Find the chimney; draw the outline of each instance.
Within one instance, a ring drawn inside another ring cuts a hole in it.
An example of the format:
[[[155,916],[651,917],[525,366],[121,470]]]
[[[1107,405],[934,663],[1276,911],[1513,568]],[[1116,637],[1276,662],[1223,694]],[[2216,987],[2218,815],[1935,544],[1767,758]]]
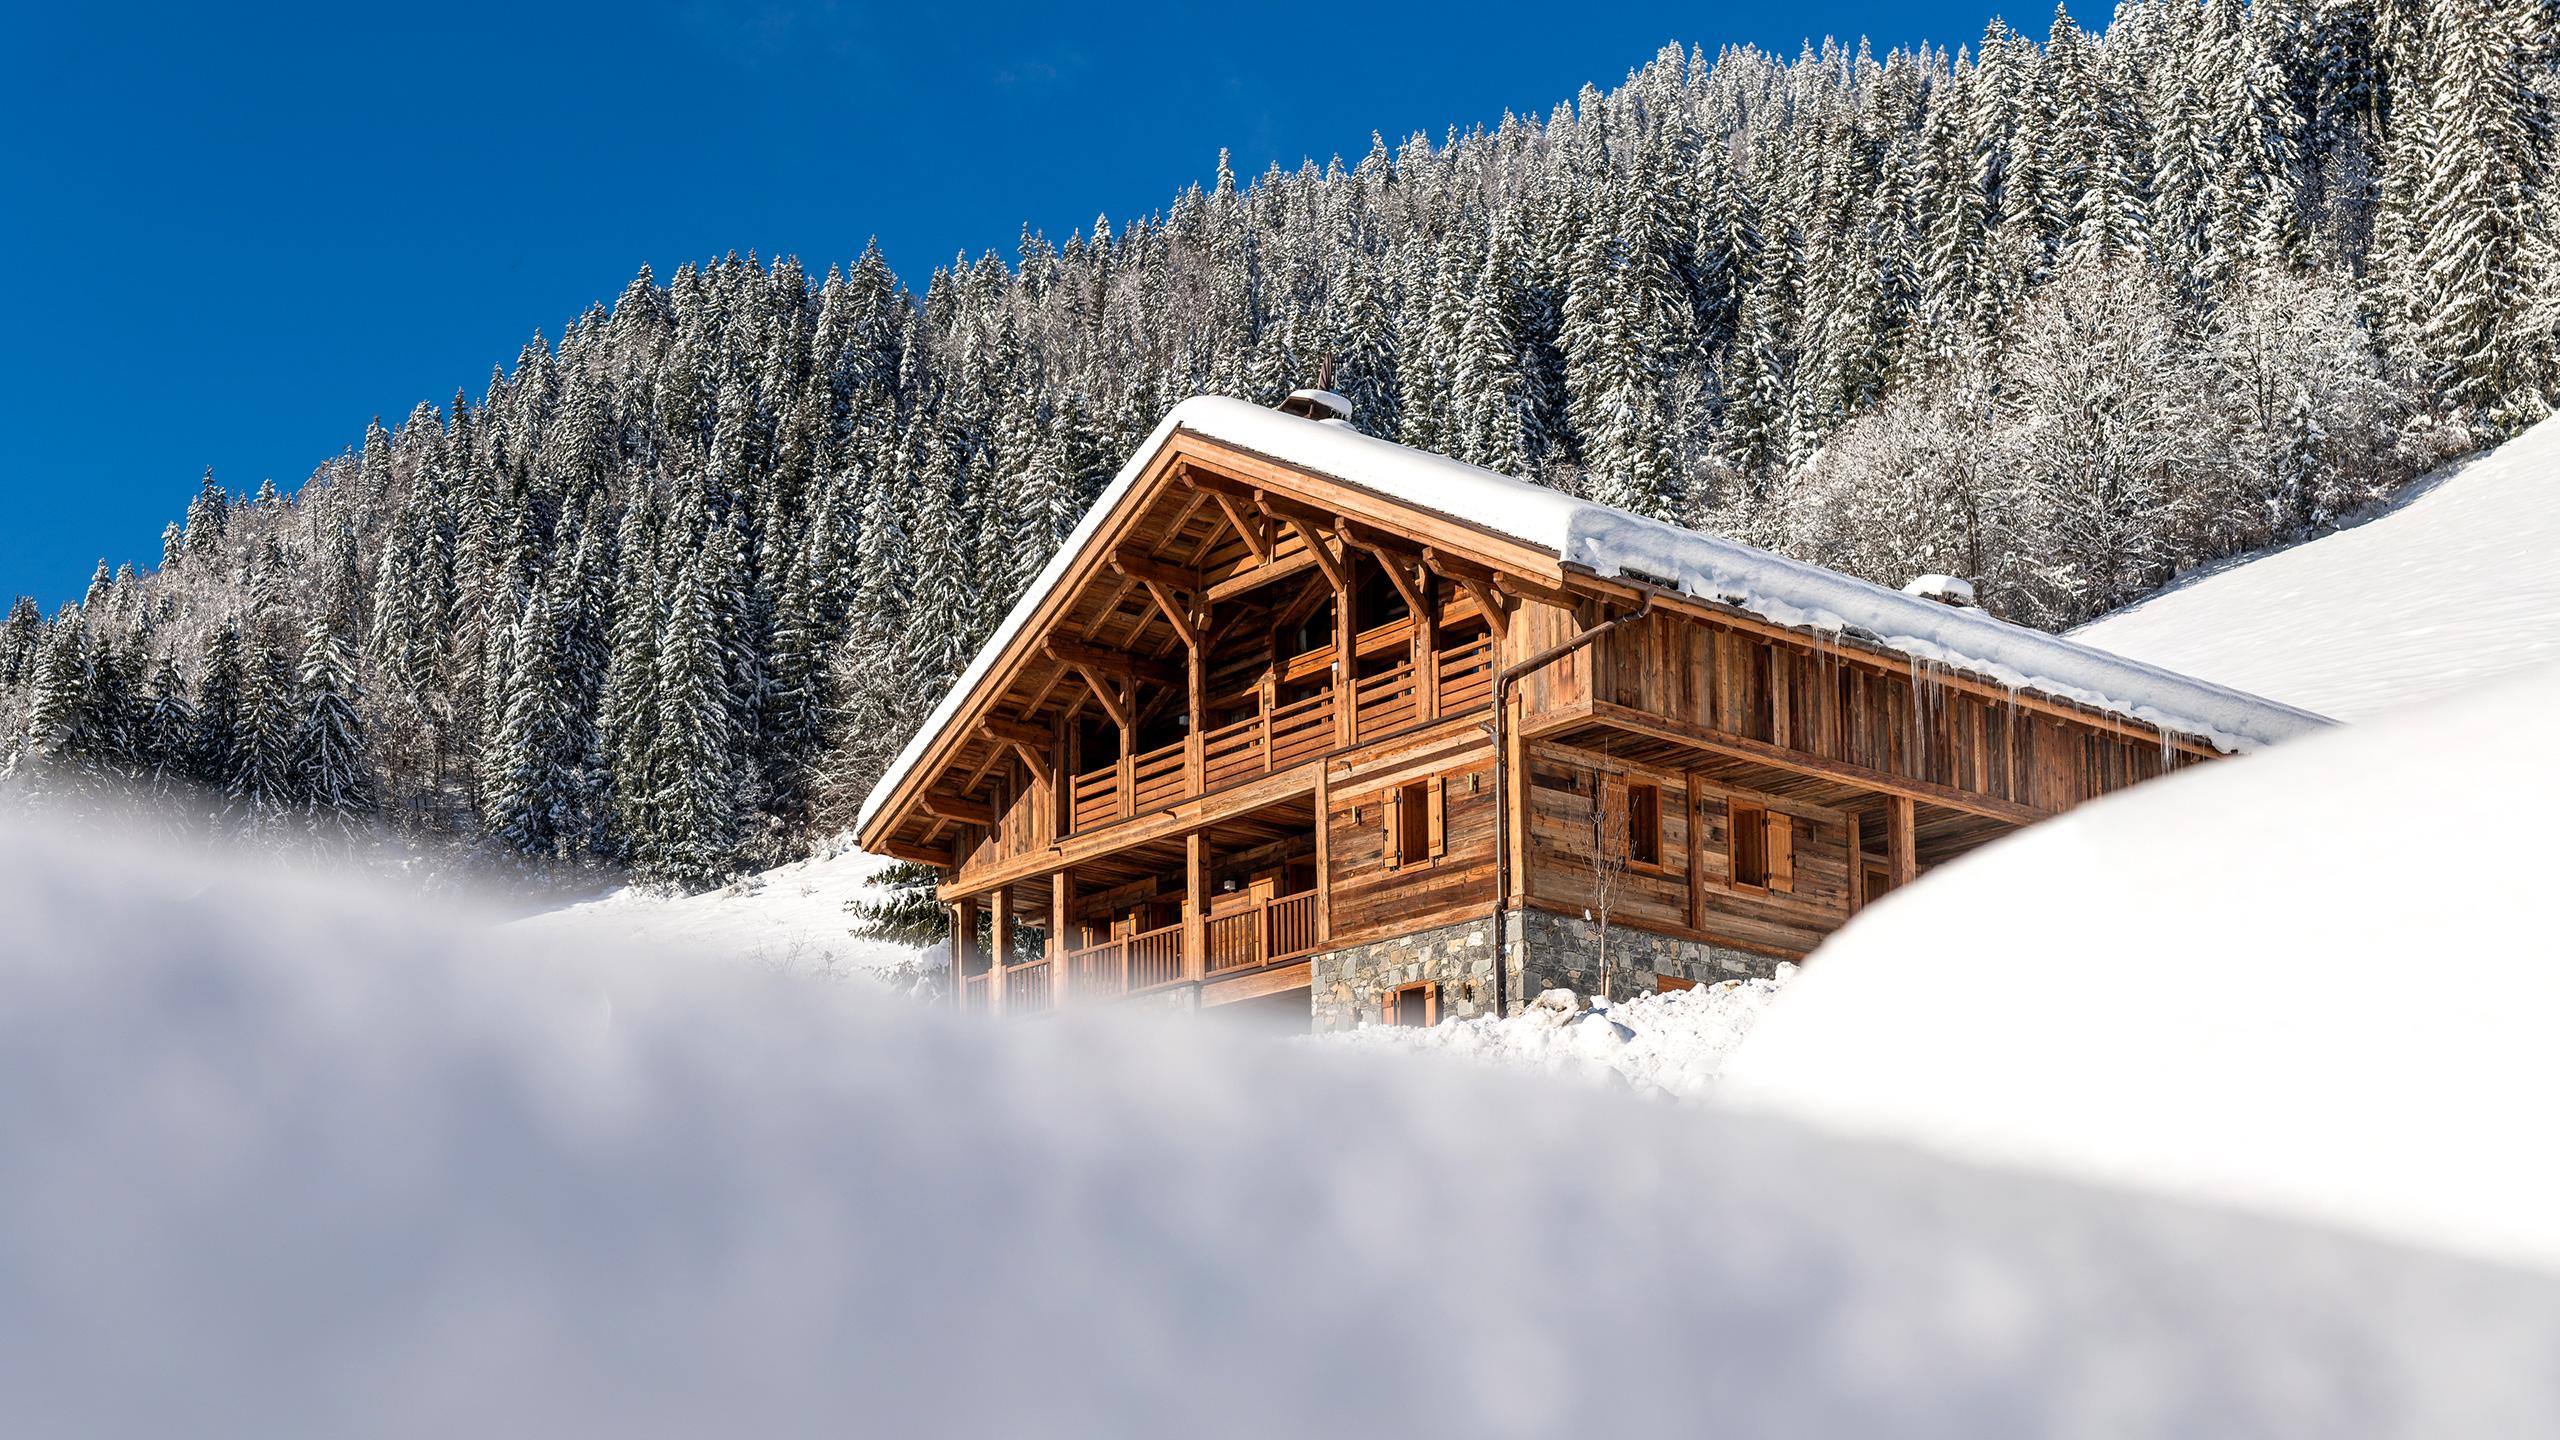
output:
[[[1955,577],[1937,574],[1924,574],[1913,579],[1903,587],[1904,593],[1955,608],[1977,608],[1974,589],[1969,581]]]
[[[1294,391],[1276,407],[1280,412],[1307,419],[1350,427],[1352,404],[1344,397],[1330,390],[1314,388],[1303,388]]]
[[[1315,387],[1296,389],[1276,407],[1282,413],[1316,421],[1350,427],[1353,411],[1352,403],[1332,389],[1335,364],[1329,357],[1321,364]]]

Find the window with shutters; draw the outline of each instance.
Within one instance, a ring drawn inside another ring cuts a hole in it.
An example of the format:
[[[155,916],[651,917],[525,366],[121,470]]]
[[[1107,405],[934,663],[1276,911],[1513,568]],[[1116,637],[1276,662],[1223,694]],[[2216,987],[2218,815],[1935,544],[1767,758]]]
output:
[[[1780,893],[1793,892],[1794,824],[1792,817],[1771,811],[1757,803],[1735,800],[1728,804],[1728,840],[1732,882],[1736,887]]]
[[[1657,870],[1663,862],[1660,788],[1656,784],[1632,781],[1628,786],[1626,808],[1627,854],[1630,865]]]
[[[1446,854],[1445,783],[1435,778],[1405,783],[1387,792],[1382,806],[1386,829],[1385,860],[1390,868],[1426,864]]]

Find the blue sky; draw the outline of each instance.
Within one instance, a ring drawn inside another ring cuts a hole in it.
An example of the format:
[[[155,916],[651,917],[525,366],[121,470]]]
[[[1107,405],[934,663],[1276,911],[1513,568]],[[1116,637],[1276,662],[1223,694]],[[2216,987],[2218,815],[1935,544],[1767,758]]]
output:
[[[491,6],[467,0],[443,5],[25,6],[0,38],[0,268],[18,287],[0,354],[0,596],[32,592],[49,607],[77,596],[97,558],[148,562],[207,465],[235,492],[271,476],[289,489],[379,414],[394,422],[417,401],[482,390],[491,365],[620,288],[644,261],[660,269],[730,250],[799,254],[816,274],[875,235],[911,284],[958,251],[1010,251],[1024,221],[1061,239],[1103,211],[1118,219],[1160,207],[1231,147],[1240,173],[1365,150],[1371,129],[1398,136],[1550,109],[1589,81],[1607,88],[1667,41],[1795,46],[1808,35],[1961,43],[1977,38],[1997,3],[1603,4],[1088,6],[653,3]]]

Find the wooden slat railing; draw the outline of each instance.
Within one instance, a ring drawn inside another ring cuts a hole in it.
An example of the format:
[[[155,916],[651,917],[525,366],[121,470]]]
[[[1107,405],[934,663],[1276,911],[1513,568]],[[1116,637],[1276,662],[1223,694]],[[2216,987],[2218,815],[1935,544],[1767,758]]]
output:
[[[1211,917],[1207,924],[1204,975],[1216,976],[1296,959],[1317,949],[1315,892],[1307,892],[1260,903],[1238,911]]]
[[[1265,908],[1266,922],[1265,931],[1266,963],[1273,963],[1313,953],[1318,947],[1316,892],[1310,891],[1273,900]]]
[[[1072,784],[1072,829],[1081,833],[1118,820],[1120,814],[1118,790],[1118,768],[1116,763],[1110,767],[1074,777]]]
[[[1411,724],[1417,717],[1418,699],[1411,660],[1404,660],[1377,674],[1358,680],[1356,686],[1357,721],[1359,733],[1363,739]]]
[[[1263,963],[1261,941],[1261,906],[1210,917],[1205,926],[1206,955],[1203,973],[1212,976],[1257,967]]]
[[[1334,738],[1334,692],[1328,689],[1274,709],[1270,714],[1269,769],[1284,770],[1332,749]]]
[[[1068,993],[1071,999],[1095,998],[1123,993],[1126,988],[1125,947],[1117,940],[1071,951],[1066,955]]]
[[[1481,635],[1470,641],[1438,653],[1438,712],[1443,716],[1457,715],[1487,705],[1490,701],[1494,676],[1493,643],[1490,635]]]
[[[1233,724],[1208,731],[1203,735],[1203,762],[1205,785],[1213,790],[1263,773],[1263,717],[1258,713]]]
[[[1126,989],[1132,992],[1174,983],[1183,978],[1181,943],[1184,927],[1178,924],[1131,936],[1126,943]]]
[[[1008,1018],[1037,1014],[1051,1010],[1053,997],[1049,963],[1044,959],[1009,968],[1005,973],[1005,1010]]]
[[[1132,785],[1134,810],[1146,811],[1177,802],[1183,798],[1186,787],[1185,766],[1187,747],[1182,741],[1172,745],[1137,755],[1132,766]]]
[[[963,977],[961,984],[961,1007],[964,1013],[985,1014],[989,1012],[990,977],[984,974]]]

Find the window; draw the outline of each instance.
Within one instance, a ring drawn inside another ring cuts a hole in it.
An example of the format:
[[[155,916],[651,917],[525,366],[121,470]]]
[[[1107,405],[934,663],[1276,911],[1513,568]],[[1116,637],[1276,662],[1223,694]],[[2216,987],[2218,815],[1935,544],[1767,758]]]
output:
[[[1444,781],[1435,778],[1408,782],[1386,792],[1382,799],[1385,827],[1385,862],[1389,868],[1423,864],[1446,854]]]
[[[1728,804],[1728,833],[1732,885],[1784,894],[1793,891],[1793,818],[1772,812],[1758,803],[1735,800]]]
[[[1662,862],[1662,838],[1660,790],[1656,784],[1638,782],[1629,784],[1626,813],[1628,863],[1637,867],[1658,868]]]
[[[1423,1028],[1437,1024],[1437,987],[1434,983],[1425,982],[1401,987],[1386,994],[1383,1009],[1383,1023],[1389,1026]]]

